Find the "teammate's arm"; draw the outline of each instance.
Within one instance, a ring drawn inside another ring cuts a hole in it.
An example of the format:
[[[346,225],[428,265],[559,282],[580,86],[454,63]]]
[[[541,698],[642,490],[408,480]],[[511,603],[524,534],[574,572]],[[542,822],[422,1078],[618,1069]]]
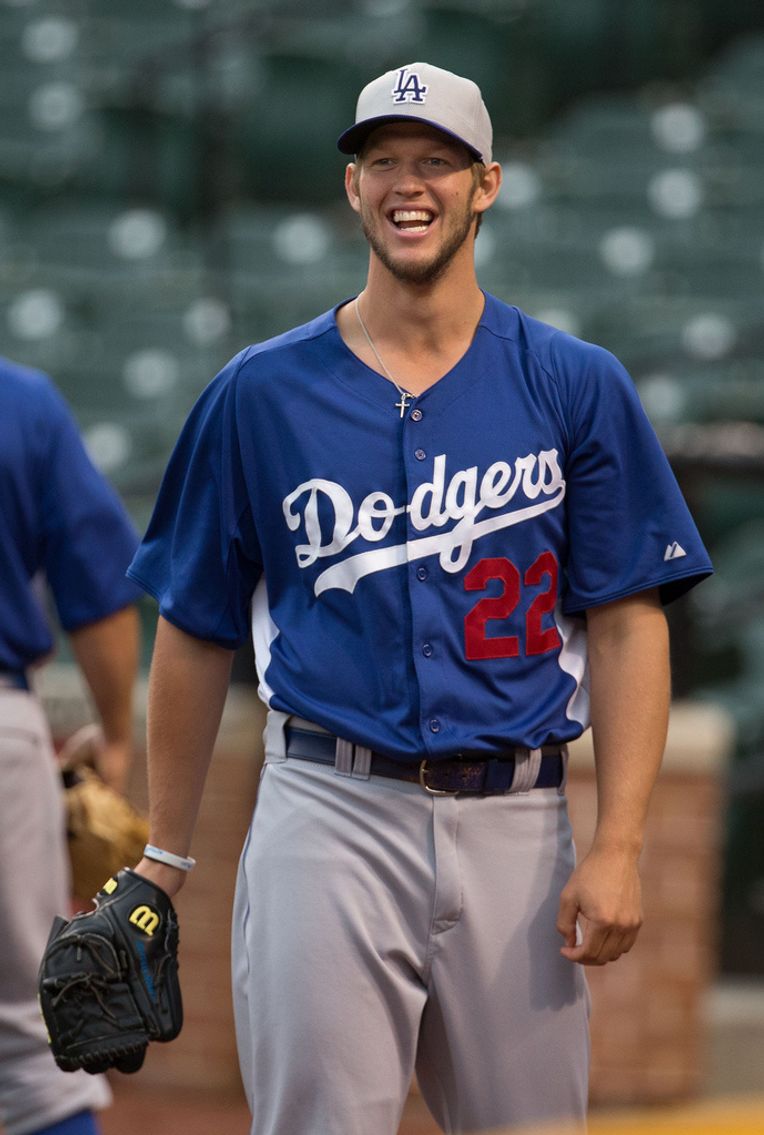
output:
[[[222,716],[235,652],[188,634],[159,617],[148,691],[148,776],[150,843],[181,856],[188,855],[210,761]],[[180,889],[186,878],[181,870],[143,858],[136,869],[172,896]]]
[[[591,715],[597,786],[597,822],[591,850],[573,873],[561,896],[557,928],[566,941],[561,953],[571,961],[598,966],[615,959],[634,945],[642,920],[641,890],[638,868],[650,796],[659,771],[666,740],[670,699],[670,673],[667,623],[656,591],[652,590],[587,611],[591,696]],[[582,941],[576,946],[576,921],[582,929]]]
[[[132,754],[133,728],[133,692],[137,673],[140,635],[137,607],[130,605],[106,617],[80,627],[68,634],[73,654],[92,695],[103,733],[103,746],[97,754],[98,771],[105,781],[117,791],[124,792]]]

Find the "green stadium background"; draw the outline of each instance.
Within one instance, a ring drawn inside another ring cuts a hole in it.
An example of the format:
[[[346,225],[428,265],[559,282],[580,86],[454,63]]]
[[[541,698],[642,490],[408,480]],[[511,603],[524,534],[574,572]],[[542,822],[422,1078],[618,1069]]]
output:
[[[422,58],[477,78],[494,118],[497,157],[505,164],[505,187],[477,242],[482,285],[540,317],[608,347],[626,363],[682,483],[716,563],[717,576],[673,608],[675,692],[726,706],[738,729],[726,823],[721,969],[730,975],[764,975],[764,212],[764,4],[690,0],[318,0],[302,3],[226,0],[0,0],[0,351],[52,375],[73,406],[92,455],[122,493],[139,528],[144,526],[171,446],[195,396],[232,354],[253,340],[273,335],[355,293],[363,278],[367,254],[340,190],[344,163],[333,142],[349,120],[358,88],[387,67]],[[243,651],[234,674],[241,683],[252,679],[252,658]],[[146,661],[154,610],[146,604]]]

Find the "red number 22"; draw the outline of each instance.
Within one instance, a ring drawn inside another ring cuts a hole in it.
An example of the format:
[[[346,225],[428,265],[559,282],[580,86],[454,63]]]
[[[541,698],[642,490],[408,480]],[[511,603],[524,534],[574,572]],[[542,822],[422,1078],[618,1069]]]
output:
[[[486,631],[487,622],[506,619],[515,611],[521,599],[521,576],[517,567],[505,557],[491,557],[479,561],[464,578],[465,590],[484,591],[490,581],[497,580],[501,585],[500,594],[480,599],[465,617],[465,653],[468,660],[515,657],[521,652],[519,635],[487,636]],[[553,611],[557,600],[558,584],[558,566],[556,558],[549,550],[540,554],[525,574],[522,580],[526,587],[538,586],[548,577],[547,587],[536,595],[527,611],[525,621],[525,655],[541,655],[560,646],[560,638],[556,625],[543,627],[543,617]]]

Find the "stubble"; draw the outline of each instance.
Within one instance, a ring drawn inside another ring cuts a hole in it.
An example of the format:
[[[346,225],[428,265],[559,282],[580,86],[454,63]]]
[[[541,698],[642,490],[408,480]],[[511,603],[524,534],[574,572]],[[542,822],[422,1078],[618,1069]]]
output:
[[[402,258],[398,259],[393,255],[380,237],[367,210],[362,206],[360,217],[363,232],[373,252],[388,271],[400,282],[414,284],[431,284],[441,277],[467,239],[476,217],[471,208],[471,196],[463,216],[447,235],[441,247],[429,261],[410,262]]]

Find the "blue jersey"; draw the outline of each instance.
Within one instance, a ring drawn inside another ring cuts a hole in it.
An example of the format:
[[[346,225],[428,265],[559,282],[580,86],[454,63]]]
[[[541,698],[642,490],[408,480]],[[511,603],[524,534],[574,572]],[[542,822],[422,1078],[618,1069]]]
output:
[[[118,497],[89,460],[69,408],[46,376],[0,359],[0,669],[23,670],[50,652],[54,642],[45,612],[46,582],[53,596],[61,625],[69,632],[108,615],[137,600],[141,593],[124,575],[137,545],[137,536]]]
[[[252,628],[261,694],[271,707],[315,721],[337,735],[401,759],[490,752],[510,743],[532,747],[576,738],[588,724],[585,609],[655,587],[668,602],[711,572],[710,561],[628,374],[611,354],[530,318],[490,296],[465,357],[399,416],[396,389],[346,348],[331,311],[302,327],[241,352],[208,386],[193,409],[169,463],[150,526],[129,575],[158,598],[162,615],[190,634],[235,649]]]

